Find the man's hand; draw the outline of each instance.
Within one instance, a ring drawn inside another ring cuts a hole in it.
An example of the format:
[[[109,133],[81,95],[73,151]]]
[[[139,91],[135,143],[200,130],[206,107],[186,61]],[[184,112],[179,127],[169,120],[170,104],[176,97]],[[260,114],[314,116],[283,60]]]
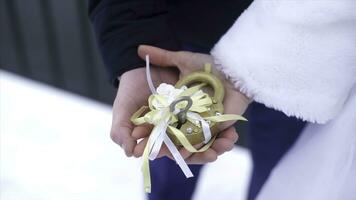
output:
[[[113,115],[111,131],[111,136],[112,140],[121,146],[129,157],[133,155],[133,151],[137,144],[137,140],[146,136],[151,132],[152,127],[149,125],[135,127],[131,122],[130,119],[134,112],[136,112],[141,106],[146,105],[150,92],[146,78],[145,68],[138,68],[125,73],[121,76],[120,83],[113,107]],[[179,72],[175,69],[166,69],[151,67],[151,75],[154,82],[157,85],[163,82],[173,84],[177,82]],[[141,146],[145,145],[147,139],[145,139],[141,142]]]
[[[141,58],[145,58],[146,54],[150,55],[150,60],[154,65],[162,67],[161,69],[172,67],[178,67],[182,75],[185,75],[194,71],[202,70],[205,63],[213,63],[213,60],[211,56],[206,54],[193,53],[189,52],[173,52],[149,46],[140,46],[138,52]],[[217,160],[217,156],[232,149],[238,138],[238,136],[235,130],[232,126],[234,122],[227,122],[220,125],[219,127],[221,131],[212,146],[206,152],[192,154],[183,148],[179,151],[189,164],[201,164]],[[243,114],[249,103],[249,99],[244,95],[236,90],[231,83],[227,80],[217,71],[213,69],[213,73],[218,76],[222,81],[226,90],[224,102],[225,114]],[[134,148],[134,155],[137,157],[142,155],[146,142],[142,142]],[[147,137],[149,132],[145,132],[141,132],[133,133],[137,139],[143,137]],[[160,155],[166,155],[171,157],[168,151],[163,146]],[[136,145],[133,141],[132,146]]]

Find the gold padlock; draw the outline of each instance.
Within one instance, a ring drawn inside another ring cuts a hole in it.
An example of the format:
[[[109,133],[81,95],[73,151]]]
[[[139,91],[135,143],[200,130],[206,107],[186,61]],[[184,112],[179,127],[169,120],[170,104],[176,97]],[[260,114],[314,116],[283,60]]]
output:
[[[205,70],[203,71],[194,72],[182,78],[176,83],[175,87],[180,89],[183,85],[189,87],[195,85],[193,84],[198,84],[205,83],[213,89],[214,94],[211,98],[212,100],[212,104],[207,112],[200,113],[201,117],[206,117],[219,115],[224,112],[224,108],[222,102],[223,102],[225,93],[224,88],[220,80],[216,76],[211,73],[211,67],[210,63],[205,65]],[[179,123],[174,124],[186,137],[192,145],[199,144],[204,141],[204,136],[203,131],[201,127],[198,123],[193,123],[187,120],[182,124],[177,124]],[[217,123],[211,121],[209,124],[212,136],[216,135],[218,131],[217,128]],[[168,130],[168,135],[175,144],[175,145],[179,146],[181,145],[179,141],[173,133]],[[190,100],[183,99],[179,101],[188,101],[188,105]]]

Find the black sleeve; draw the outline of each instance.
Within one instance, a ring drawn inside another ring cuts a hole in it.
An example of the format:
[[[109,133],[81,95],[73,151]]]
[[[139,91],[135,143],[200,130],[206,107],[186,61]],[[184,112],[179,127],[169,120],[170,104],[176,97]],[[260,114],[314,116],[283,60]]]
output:
[[[137,45],[144,44],[152,45],[171,50],[179,50],[179,44],[168,27],[167,21],[168,7],[165,0],[89,0],[89,15],[95,32],[97,43],[111,82],[116,88],[118,84],[117,77],[127,71],[135,68],[144,66],[144,61],[139,58],[137,54]]]

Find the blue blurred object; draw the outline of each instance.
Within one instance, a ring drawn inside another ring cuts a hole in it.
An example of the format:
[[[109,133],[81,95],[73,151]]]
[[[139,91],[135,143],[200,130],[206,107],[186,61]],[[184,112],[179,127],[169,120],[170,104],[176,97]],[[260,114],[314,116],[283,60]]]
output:
[[[248,110],[249,117],[247,139],[247,144],[250,150],[253,162],[253,166],[248,195],[248,200],[254,200],[267,179],[271,171],[278,162],[293,144],[295,142],[302,131],[306,123],[293,117],[287,117],[284,113],[266,107],[262,104],[256,103],[252,103]]]
[[[177,164],[173,161],[166,157],[162,157],[164,158],[157,159],[150,163],[151,174],[152,186],[152,191],[148,196],[150,200],[180,200],[191,199],[194,192],[199,175],[203,165],[188,165],[195,177],[186,178]]]

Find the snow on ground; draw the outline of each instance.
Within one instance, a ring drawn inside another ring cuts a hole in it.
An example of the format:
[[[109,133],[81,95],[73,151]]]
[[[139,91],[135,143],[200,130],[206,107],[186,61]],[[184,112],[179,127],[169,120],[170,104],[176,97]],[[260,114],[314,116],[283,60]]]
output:
[[[0,200],[95,200],[99,199],[112,200],[138,200],[145,199],[142,186],[142,179],[140,171],[140,159],[126,158],[122,150],[109,139],[109,133],[111,118],[111,107],[91,100],[26,79],[17,76],[4,71],[0,71],[0,188]],[[207,166],[202,173],[194,198],[196,200],[232,199],[239,200],[244,198],[250,172],[251,164],[248,152],[244,149],[237,147],[234,150],[219,157],[218,161]]]

